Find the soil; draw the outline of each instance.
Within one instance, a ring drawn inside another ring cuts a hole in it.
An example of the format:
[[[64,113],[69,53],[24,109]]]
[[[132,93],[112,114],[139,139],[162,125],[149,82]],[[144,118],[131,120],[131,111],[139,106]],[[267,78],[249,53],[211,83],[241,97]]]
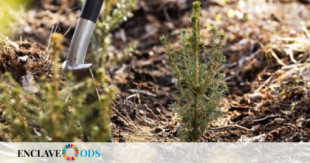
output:
[[[226,75],[225,80],[229,89],[222,101],[219,108],[224,112],[224,116],[213,122],[208,128],[206,134],[201,137],[200,142],[291,142],[310,141],[310,101],[309,97],[310,85],[310,61],[309,57],[310,41],[310,6],[308,1],[280,0],[269,1],[263,0],[252,1],[240,0],[212,0],[202,2],[202,38],[207,42],[211,26],[216,26],[219,31],[226,34],[226,44],[224,50],[227,61],[222,65],[222,70]],[[191,2],[184,0],[160,0],[154,1],[140,0],[134,13],[134,17],[122,24],[120,28],[113,32],[113,45],[117,50],[125,45],[119,33],[124,31],[127,42],[138,41],[137,47],[130,58],[124,62],[108,69],[113,83],[118,87],[119,91],[116,99],[111,108],[111,116],[113,141],[120,142],[175,142],[180,141],[177,134],[179,124],[178,119],[174,113],[168,106],[174,102],[174,97],[177,93],[176,84],[165,61],[165,52],[159,40],[160,35],[166,34],[177,47],[180,30],[183,28],[190,29]],[[12,52],[5,53],[4,58],[0,64],[0,72],[8,71],[12,72],[18,81],[28,71],[32,73],[35,77],[48,72],[48,64],[41,61],[52,29],[62,33],[67,33],[64,43],[64,56],[65,56],[77,19],[78,12],[77,3],[68,5],[69,9],[64,12],[60,4],[52,0],[38,3],[37,9],[28,10],[26,22],[23,28],[22,41],[16,43],[20,48]],[[29,64],[17,63],[18,56],[29,56],[31,62],[38,65],[29,69]],[[37,56],[33,60],[30,56]],[[13,63],[13,67],[6,63]]]

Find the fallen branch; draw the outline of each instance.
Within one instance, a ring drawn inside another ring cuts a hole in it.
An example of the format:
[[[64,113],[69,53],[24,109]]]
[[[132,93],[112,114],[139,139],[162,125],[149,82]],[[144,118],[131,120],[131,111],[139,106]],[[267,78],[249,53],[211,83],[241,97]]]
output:
[[[240,125],[236,124],[232,125],[230,125],[219,127],[215,127],[210,129],[213,130],[219,130],[227,128],[234,128],[234,127],[246,130],[247,131],[254,131],[254,129],[249,129]]]

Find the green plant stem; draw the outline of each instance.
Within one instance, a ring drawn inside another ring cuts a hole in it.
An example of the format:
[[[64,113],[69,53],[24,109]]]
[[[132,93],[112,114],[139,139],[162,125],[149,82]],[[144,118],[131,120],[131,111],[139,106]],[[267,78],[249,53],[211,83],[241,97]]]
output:
[[[195,104],[194,109],[194,115],[193,124],[193,128],[192,141],[197,141],[198,129],[197,119],[198,115],[198,103],[199,97],[196,93],[195,97],[194,106]]]
[[[194,94],[194,100],[195,98],[194,105],[194,111],[193,128],[193,134],[192,141],[197,141],[198,129],[197,119],[198,117],[198,104],[199,96],[197,92],[199,87],[198,70],[199,72],[199,55],[198,57],[199,49],[199,35],[198,31],[199,27],[199,16],[196,9],[196,11],[194,11],[195,17],[195,29],[193,34],[195,38],[195,74],[195,87],[196,92]]]

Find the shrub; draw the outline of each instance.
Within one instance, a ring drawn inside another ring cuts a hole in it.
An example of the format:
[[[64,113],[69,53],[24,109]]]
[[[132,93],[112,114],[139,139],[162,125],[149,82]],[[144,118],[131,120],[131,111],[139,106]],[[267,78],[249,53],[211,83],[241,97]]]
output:
[[[5,136],[11,139],[7,141],[51,141],[55,142],[76,141],[109,141],[110,137],[109,128],[109,111],[110,105],[115,96],[115,89],[107,83],[104,69],[99,69],[96,71],[97,77],[96,86],[101,86],[104,94],[100,96],[100,100],[93,100],[95,89],[92,78],[77,83],[73,78],[71,74],[67,74],[67,81],[61,80],[60,76],[58,60],[61,49],[61,44],[62,36],[59,34],[53,34],[49,54],[53,60],[52,75],[50,79],[46,76],[42,76],[37,84],[32,83],[33,87],[37,88],[35,93],[30,93],[24,90],[22,86],[13,79],[9,73],[1,74],[0,81],[0,110],[3,110],[3,116],[5,123],[0,123],[0,130],[9,135]]]
[[[177,86],[180,94],[177,98],[177,102],[171,106],[176,109],[181,119],[180,136],[183,141],[197,141],[204,132],[209,123],[220,115],[220,112],[217,108],[221,98],[226,89],[226,85],[222,82],[224,75],[219,72],[220,63],[226,60],[222,53],[223,41],[224,36],[217,33],[216,29],[213,29],[211,33],[210,44],[210,48],[207,56],[208,62],[203,64],[202,56],[204,49],[204,43],[200,37],[200,2],[193,2],[193,12],[191,17],[192,23],[192,33],[188,34],[185,29],[182,32],[182,48],[179,50],[173,50],[166,36],[161,37],[161,41],[165,46],[168,58],[168,62],[173,72],[173,76],[178,79]]]
[[[97,23],[91,43],[90,50],[91,51],[89,56],[95,63],[95,67],[105,67],[111,65],[119,60],[126,59],[130,54],[135,45],[134,43],[129,44],[127,48],[122,52],[122,56],[115,60],[112,59],[107,62],[108,56],[108,47],[111,45],[112,39],[111,33],[119,27],[121,23],[125,22],[129,18],[133,16],[131,12],[136,6],[137,0],[104,0],[104,7]]]

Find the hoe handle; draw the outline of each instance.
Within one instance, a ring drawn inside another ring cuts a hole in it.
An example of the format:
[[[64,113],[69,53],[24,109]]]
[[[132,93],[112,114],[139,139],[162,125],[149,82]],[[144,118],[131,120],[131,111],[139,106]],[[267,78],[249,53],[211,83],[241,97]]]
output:
[[[100,13],[101,8],[103,4],[103,0],[86,0],[86,1],[82,10],[81,17],[82,18],[93,21],[94,22],[96,22]]]
[[[67,60],[65,63],[63,67],[65,71],[76,66],[80,66],[80,65],[84,64],[84,62],[89,44],[94,30],[96,25],[96,22],[100,14],[100,11],[103,5],[103,0],[86,0],[84,6],[82,10],[81,16],[75,30],[69,49]]]

